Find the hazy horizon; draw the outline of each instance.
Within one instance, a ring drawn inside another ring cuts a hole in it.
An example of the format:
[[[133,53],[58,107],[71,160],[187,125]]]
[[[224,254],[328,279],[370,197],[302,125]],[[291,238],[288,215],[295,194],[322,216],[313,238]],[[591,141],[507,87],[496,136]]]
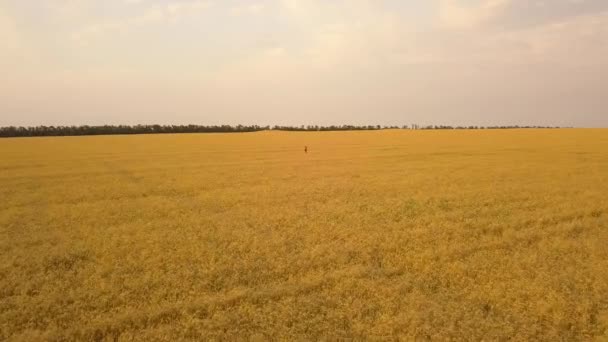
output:
[[[417,0],[411,1],[331,0],[222,0],[42,0],[34,2],[0,0],[0,126],[137,124],[352,125],[531,125],[581,127],[608,127],[608,97],[605,90],[608,77],[608,1],[602,0]]]

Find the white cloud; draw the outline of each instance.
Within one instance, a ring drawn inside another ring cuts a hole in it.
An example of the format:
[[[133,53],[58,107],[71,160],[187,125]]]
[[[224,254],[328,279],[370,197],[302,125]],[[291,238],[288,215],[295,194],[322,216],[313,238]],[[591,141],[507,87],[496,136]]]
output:
[[[213,5],[209,0],[194,0],[192,1],[170,2],[166,4],[156,4],[145,8],[139,13],[131,17],[106,21],[89,25],[79,30],[72,34],[72,38],[77,41],[85,44],[90,40],[108,33],[125,32],[131,29],[148,25],[179,20],[181,17],[194,14],[207,9]],[[132,3],[140,3],[144,0],[126,0]]]
[[[4,77],[20,68],[21,65],[29,59],[28,52],[28,48],[25,43],[21,33],[20,33],[14,20],[8,15],[4,13],[0,7],[0,74],[4,74]]]
[[[230,10],[230,13],[235,16],[248,15],[258,15],[264,12],[267,8],[267,4],[260,2],[254,2],[256,3],[241,4],[234,7]]]
[[[0,8],[0,41],[2,45],[2,51],[10,51],[15,49],[18,47],[19,43],[18,33],[14,22],[11,18],[6,15],[2,13]]]
[[[463,5],[461,0],[441,0],[439,7],[439,16],[442,26],[449,28],[468,29],[477,27],[497,17],[501,12],[505,10],[510,3],[510,0],[484,0],[479,4],[475,6],[469,5]]]

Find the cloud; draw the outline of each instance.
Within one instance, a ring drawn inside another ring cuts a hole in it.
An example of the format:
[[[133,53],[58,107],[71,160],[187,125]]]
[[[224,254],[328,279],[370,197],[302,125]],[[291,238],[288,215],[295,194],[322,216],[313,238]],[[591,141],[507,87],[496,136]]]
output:
[[[3,50],[8,51],[14,50],[18,47],[19,43],[19,35],[16,26],[14,22],[10,17],[3,13],[0,8],[0,42],[2,42],[2,46]]]
[[[267,5],[262,2],[253,2],[255,3],[242,4],[235,6],[231,8],[230,13],[235,16],[248,15],[259,15],[267,9]]]
[[[457,8],[444,13],[440,27],[421,29],[409,25],[393,13],[370,1],[334,2],[282,0],[282,6],[295,24],[294,33],[277,40],[273,46],[250,52],[242,58],[218,70],[218,77],[227,79],[234,84],[237,80],[264,83],[269,79],[288,81],[315,75],[320,78],[356,77],[372,71],[386,78],[399,77],[400,70],[409,70],[411,76],[401,75],[404,79],[420,77],[424,70],[432,72],[425,77],[436,80],[451,77],[463,69],[478,75],[479,70],[508,70],[539,67],[556,71],[561,67],[574,68],[606,68],[608,64],[604,57],[608,55],[608,13],[591,11],[574,13],[570,16],[552,15],[553,20],[541,20],[537,24],[501,29],[495,25],[513,13],[513,0],[487,1],[476,6],[465,8],[465,13],[456,13],[462,8],[452,1]],[[298,45],[290,45],[297,37]],[[579,54],[572,59],[572,53]]]
[[[194,0],[192,1],[174,1],[164,4],[157,4],[144,8],[143,11],[129,17],[121,19],[116,19],[89,25],[77,31],[72,34],[72,39],[85,44],[90,40],[110,33],[125,32],[131,29],[148,25],[170,22],[179,20],[181,17],[194,14],[207,9],[213,5],[209,0]],[[143,3],[143,0],[125,0],[129,3]]]
[[[510,4],[493,23],[493,25],[509,29],[513,29],[543,25],[569,20],[571,18],[582,16],[596,15],[608,11],[608,2],[604,0],[551,0],[553,1],[539,0],[532,1],[526,0],[511,0]]]
[[[468,29],[477,27],[485,24],[498,17],[510,4],[510,0],[484,0],[476,6],[466,5],[462,4],[462,1],[456,0],[441,0],[439,7],[439,16],[442,26],[447,28]]]
[[[13,18],[7,14],[0,7],[0,73],[7,77],[9,73],[15,72],[18,68],[19,70],[24,63],[30,59],[29,47],[26,43],[22,34],[19,30],[17,25]]]
[[[553,0],[549,1],[543,0],[482,0],[475,5],[468,4],[463,0],[440,0],[439,7],[439,15],[441,24],[446,28],[469,29],[475,28],[494,29],[517,29],[545,25],[556,22],[564,21],[580,16],[593,15],[608,11],[608,1],[602,0]]]

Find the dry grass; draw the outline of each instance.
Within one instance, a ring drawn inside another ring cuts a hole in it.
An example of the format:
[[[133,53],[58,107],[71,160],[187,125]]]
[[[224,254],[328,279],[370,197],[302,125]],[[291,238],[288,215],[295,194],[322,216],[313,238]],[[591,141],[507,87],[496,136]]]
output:
[[[211,340],[285,340],[322,338],[468,340],[603,340],[608,339],[608,130],[517,130],[509,131],[401,131],[317,133],[263,133],[224,135],[175,135],[10,139],[0,141],[0,340]]]

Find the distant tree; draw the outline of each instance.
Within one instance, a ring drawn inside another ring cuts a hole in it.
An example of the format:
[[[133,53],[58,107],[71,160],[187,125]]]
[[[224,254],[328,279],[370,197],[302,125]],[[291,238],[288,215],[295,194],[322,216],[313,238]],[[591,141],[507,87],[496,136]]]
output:
[[[0,137],[24,137],[47,136],[70,136],[93,135],[136,134],[194,133],[224,133],[253,132],[265,130],[298,131],[336,131],[400,129],[396,126],[366,125],[368,126],[342,125],[320,126],[316,125],[300,126],[264,126],[252,125],[248,126],[239,124],[235,126],[225,125],[204,126],[200,125],[155,125],[137,125],[133,126],[123,125],[111,126],[113,125],[93,126],[86,125],[80,126],[52,126],[18,127],[14,126],[0,127]],[[422,129],[426,130],[433,129],[502,129],[559,128],[546,126],[520,126],[516,125],[508,126],[459,126],[455,127],[444,125],[435,125],[421,126],[417,124],[411,124],[411,126],[405,125],[400,128],[405,129]]]

